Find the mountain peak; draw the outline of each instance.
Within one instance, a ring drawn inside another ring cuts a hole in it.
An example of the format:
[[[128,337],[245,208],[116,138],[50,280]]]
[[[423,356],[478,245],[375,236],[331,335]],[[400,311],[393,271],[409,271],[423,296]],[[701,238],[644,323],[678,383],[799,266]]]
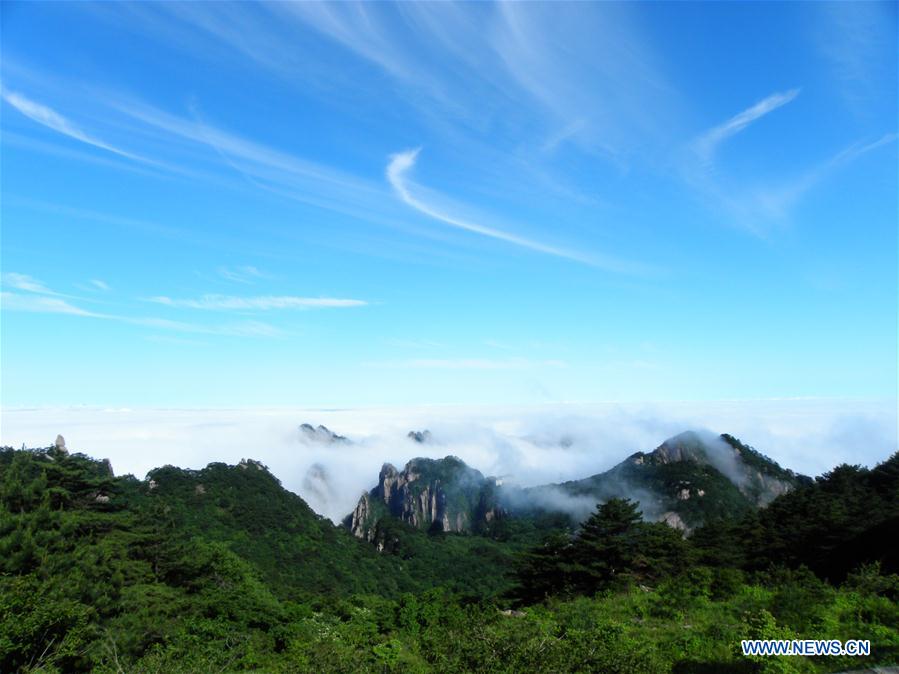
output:
[[[406,437],[416,443],[423,444],[430,443],[433,439],[431,432],[426,429],[422,431],[409,431]]]
[[[378,485],[362,496],[354,511],[345,521],[346,526],[358,537],[372,541],[376,539],[379,520],[385,516],[393,517],[417,529],[445,532],[468,532],[481,519],[491,519],[500,513],[485,505],[484,493],[494,484],[479,471],[470,467],[457,457],[448,456],[436,459],[419,457],[409,460],[401,472],[387,462],[380,471]]]
[[[303,423],[298,428],[301,442],[311,442],[325,444],[342,444],[350,442],[348,438],[335,433],[322,424],[315,427],[307,423]]]
[[[680,461],[708,462],[710,452],[729,449],[722,436],[717,436],[709,432],[701,432],[689,430],[667,439],[649,455],[659,463],[668,463]]]

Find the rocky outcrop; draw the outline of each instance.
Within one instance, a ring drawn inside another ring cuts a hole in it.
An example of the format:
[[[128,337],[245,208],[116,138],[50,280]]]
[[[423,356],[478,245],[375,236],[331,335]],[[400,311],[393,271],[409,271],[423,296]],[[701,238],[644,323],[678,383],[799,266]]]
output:
[[[251,459],[241,459],[239,463],[238,462],[238,467],[243,470],[246,470],[250,468],[254,468],[260,471],[267,472],[267,467],[261,462],[257,460]]]
[[[348,527],[352,534],[358,538],[364,538],[371,542],[375,532],[372,506],[371,497],[368,493],[364,493],[361,497],[355,508],[348,518]]]
[[[502,484],[501,479],[485,477],[453,456],[442,459],[412,459],[401,471],[389,463],[382,466],[376,488],[365,494],[344,523],[355,535],[381,546],[390,546],[386,523],[398,521],[422,531],[494,534],[502,529],[496,519],[540,517],[548,513],[567,515],[573,525],[587,517],[597,505],[613,498],[627,498],[637,501],[645,520],[663,522],[688,534],[711,517],[738,516],[765,505],[809,478],[792,473],[732,436],[690,431],[670,438],[651,452],[637,452],[606,472],[576,481],[525,488]],[[419,442],[413,431],[408,439]]]
[[[350,441],[347,437],[336,434],[325,426],[321,424],[314,428],[311,424],[305,423],[298,427],[300,441],[306,443],[314,443],[330,445],[333,444],[348,444]]]
[[[390,517],[420,530],[457,533],[470,532],[497,520],[504,513],[492,496],[496,481],[484,477],[480,472],[469,467],[455,456],[437,460],[419,458],[409,461],[401,472],[391,464],[384,464],[380,472],[377,486],[361,497],[355,509],[345,520],[345,524],[355,536],[371,541],[375,541],[377,524],[383,517]]]

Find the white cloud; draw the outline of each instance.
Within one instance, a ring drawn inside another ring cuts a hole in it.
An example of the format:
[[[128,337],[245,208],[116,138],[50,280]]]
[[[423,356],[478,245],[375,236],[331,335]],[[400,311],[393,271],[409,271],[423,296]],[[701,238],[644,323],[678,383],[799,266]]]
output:
[[[242,297],[208,294],[196,299],[174,299],[166,296],[148,297],[148,301],[173,307],[212,310],[251,310],[296,309],[327,308],[342,308],[366,306],[366,301],[354,299],[330,298],[315,298],[291,296],[270,296]]]
[[[303,490],[303,478],[313,463],[323,465],[333,481],[335,500],[316,506],[335,521],[350,511],[363,491],[373,488],[383,461],[399,466],[415,456],[441,457],[453,454],[487,475],[504,475],[525,486],[582,478],[607,470],[634,452],[652,450],[667,438],[690,428],[731,433],[787,467],[813,476],[844,462],[874,465],[896,451],[896,400],[875,401],[787,399],[624,404],[540,405],[521,407],[422,407],[332,410],[310,409],[192,409],[2,408],[0,445],[46,446],[61,432],[70,448],[97,457],[109,457],[117,474],[133,473],[141,477],[149,470],[166,463],[196,469],[216,460],[235,464],[242,458],[256,458],[266,463],[286,487],[312,500]],[[324,425],[354,441],[339,448],[297,442],[297,425],[306,422]],[[407,431],[427,429],[433,432],[434,443],[417,444],[405,439]]]
[[[807,170],[797,177],[778,185],[765,186],[732,193],[726,193],[718,187],[710,187],[709,192],[744,222],[787,218],[793,208],[805,195],[840,169],[872,151],[896,141],[897,134],[889,133],[873,141],[859,141],[854,143]],[[762,233],[755,224],[752,228],[758,233]]]
[[[541,253],[574,261],[615,272],[632,273],[640,269],[639,265],[614,259],[610,257],[585,255],[565,249],[552,246],[516,235],[499,229],[482,225],[444,213],[436,207],[423,201],[412,194],[412,186],[407,179],[407,173],[414,167],[420,148],[394,154],[390,158],[386,171],[387,178],[399,198],[409,206],[427,216],[456,228],[498,240]]]
[[[798,88],[782,93],[775,93],[701,136],[691,144],[681,167],[682,177],[711,208],[724,211],[735,223],[760,236],[766,236],[772,223],[787,222],[793,209],[806,194],[838,170],[870,152],[896,141],[897,133],[888,133],[874,140],[860,140],[788,178],[778,181],[766,180],[760,184],[752,185],[730,181],[718,171],[713,170],[714,156],[720,144],[755,121],[793,100],[799,93]]]
[[[99,313],[83,309],[63,299],[41,285],[46,294],[23,294],[4,291],[0,294],[0,309],[7,311],[53,314],[59,314],[105,320],[170,331],[199,334],[246,337],[280,337],[284,335],[283,331],[266,323],[251,321],[222,325],[207,325],[177,321],[162,318]]]
[[[69,120],[49,107],[31,100],[22,94],[3,90],[3,99],[21,113],[34,121],[62,134],[79,141],[128,158],[146,162],[147,159],[121,149],[92,136],[82,130]]]
[[[109,291],[110,289],[109,285],[105,282],[101,280],[97,279],[91,279],[90,284],[94,286],[96,289],[104,291]]]
[[[799,88],[772,94],[718,126],[706,132],[694,142],[694,150],[704,163],[711,161],[719,145],[732,136],[740,132],[755,121],[794,100],[800,94]]]
[[[2,285],[11,287],[15,289],[33,293],[48,295],[59,295],[48,288],[40,281],[28,275],[12,272],[7,272],[2,274]]]
[[[82,309],[64,300],[57,297],[37,295],[26,295],[5,291],[0,294],[1,299],[0,306],[4,311],[16,311],[36,313],[42,313],[65,314],[77,316],[101,318],[107,318],[107,316]]]

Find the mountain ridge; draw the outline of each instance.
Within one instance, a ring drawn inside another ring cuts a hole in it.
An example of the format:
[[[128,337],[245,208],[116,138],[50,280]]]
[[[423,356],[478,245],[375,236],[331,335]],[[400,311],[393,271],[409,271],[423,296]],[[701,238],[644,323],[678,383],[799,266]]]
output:
[[[635,452],[609,470],[579,480],[521,488],[503,484],[502,480],[484,475],[452,455],[441,459],[412,458],[400,472],[391,463],[382,466],[376,487],[363,494],[353,511],[342,522],[357,538],[363,538],[383,549],[386,541],[378,539],[378,524],[385,517],[395,518],[419,530],[449,533],[488,533],[498,521],[508,518],[530,518],[542,514],[567,514],[576,525],[599,504],[612,498],[629,497],[639,502],[646,520],[662,521],[687,533],[713,515],[737,515],[765,505],[811,478],[793,473],[731,435],[687,430],[666,440],[650,452]]]

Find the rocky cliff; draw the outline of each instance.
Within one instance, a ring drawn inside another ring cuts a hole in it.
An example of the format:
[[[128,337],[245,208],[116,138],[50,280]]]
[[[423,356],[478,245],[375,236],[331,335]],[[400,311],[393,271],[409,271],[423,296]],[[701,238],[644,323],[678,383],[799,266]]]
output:
[[[391,549],[398,534],[391,526],[400,523],[422,531],[468,533],[492,535],[498,533],[497,520],[503,519],[502,527],[515,520],[535,521],[549,515],[567,516],[572,527],[590,515],[598,504],[613,498],[628,498],[637,501],[645,519],[662,522],[688,532],[713,517],[734,516],[762,507],[810,478],[795,474],[731,436],[689,431],[668,439],[651,452],[636,452],[610,470],[580,480],[523,489],[483,475],[453,456],[438,460],[414,458],[400,471],[390,464],[383,465],[376,487],[362,496],[353,512],[343,522],[355,536],[373,542],[380,550]]]
[[[496,482],[491,478],[486,478],[478,471],[469,467],[458,458],[449,456],[442,459],[417,458],[409,461],[401,471],[390,464],[384,464],[380,472],[377,486],[361,497],[355,509],[345,520],[345,524],[355,536],[375,541],[378,522],[385,517],[396,519],[416,529],[434,532],[472,532],[501,516],[502,512],[494,498]]]

